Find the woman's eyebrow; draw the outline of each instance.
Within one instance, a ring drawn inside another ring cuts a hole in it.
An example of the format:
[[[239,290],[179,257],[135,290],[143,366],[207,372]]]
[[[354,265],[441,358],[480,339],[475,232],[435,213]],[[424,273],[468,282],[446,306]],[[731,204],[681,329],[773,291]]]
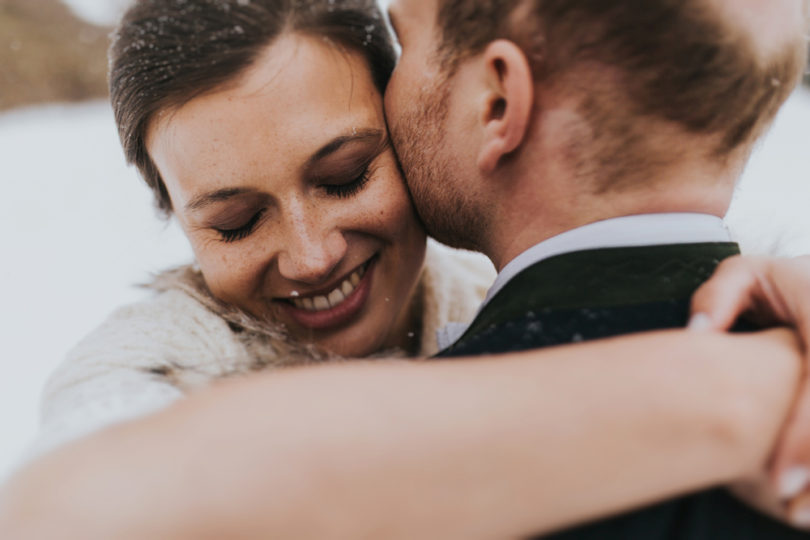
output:
[[[342,136],[337,137],[323,146],[310,157],[304,167],[306,169],[310,169],[320,161],[336,152],[347,144],[357,142],[365,142],[371,140],[375,140],[382,144],[385,140],[385,135],[383,131],[379,129],[367,129],[363,130],[358,130],[350,135]]]
[[[186,211],[195,211],[201,209],[214,203],[224,201],[236,196],[245,194],[254,190],[246,188],[226,188],[202,194],[195,197],[188,203],[184,206]]]
[[[306,162],[304,169],[312,169],[318,162],[335,153],[347,144],[359,142],[375,141],[381,151],[387,144],[387,138],[383,130],[377,129],[365,129],[354,132],[350,135],[336,137],[316,151]],[[183,207],[188,211],[196,211],[215,203],[224,201],[234,197],[255,191],[248,188],[225,188],[197,195]]]

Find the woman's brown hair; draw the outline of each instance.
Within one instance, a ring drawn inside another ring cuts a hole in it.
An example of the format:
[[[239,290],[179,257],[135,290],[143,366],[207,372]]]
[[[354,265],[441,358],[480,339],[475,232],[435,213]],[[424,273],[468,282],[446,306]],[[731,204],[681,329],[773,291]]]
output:
[[[113,37],[109,55],[109,79],[111,100],[120,137],[127,161],[135,165],[154,193],[158,209],[166,216],[172,212],[171,201],[163,181],[146,149],[145,136],[150,122],[157,113],[181,106],[195,97],[216,89],[237,77],[254,62],[261,51],[286,32],[295,32],[323,39],[339,48],[361,54],[366,60],[374,81],[380,92],[384,91],[396,60],[390,35],[375,0],[138,0],[124,15]]]

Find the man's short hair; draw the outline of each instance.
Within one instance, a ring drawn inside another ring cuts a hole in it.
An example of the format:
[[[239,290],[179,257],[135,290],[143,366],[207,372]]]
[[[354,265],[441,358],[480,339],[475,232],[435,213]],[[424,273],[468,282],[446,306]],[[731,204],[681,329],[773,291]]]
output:
[[[632,117],[664,119],[676,123],[689,133],[715,136],[714,157],[722,158],[758,137],[774,116],[800,77],[804,58],[804,45],[793,44],[766,61],[760,60],[750,36],[723,21],[718,10],[712,8],[707,0],[439,0],[438,20],[439,36],[439,57],[448,74],[464,59],[483,51],[488,43],[499,38],[510,39],[522,47],[538,80],[552,84],[578,67],[591,64],[617,68],[622,92]]]

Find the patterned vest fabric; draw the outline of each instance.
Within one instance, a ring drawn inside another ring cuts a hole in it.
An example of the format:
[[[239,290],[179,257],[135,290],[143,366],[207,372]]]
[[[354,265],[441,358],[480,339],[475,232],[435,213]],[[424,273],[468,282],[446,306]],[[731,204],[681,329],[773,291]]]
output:
[[[518,274],[486,305],[460,339],[437,356],[444,358],[524,350],[651,330],[683,327],[688,319],[690,298],[696,289],[708,279],[721,260],[740,252],[735,243],[685,244],[586,250],[556,256],[537,263]],[[706,540],[723,539],[748,540],[809,539],[810,535],[788,527],[742,504],[720,488],[697,493],[545,536],[555,540]]]

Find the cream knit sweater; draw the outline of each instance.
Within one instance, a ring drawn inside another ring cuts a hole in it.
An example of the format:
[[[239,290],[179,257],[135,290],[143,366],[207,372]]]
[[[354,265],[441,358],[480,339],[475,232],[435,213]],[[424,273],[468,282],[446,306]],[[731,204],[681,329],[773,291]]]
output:
[[[209,295],[199,272],[190,267],[185,267],[160,275],[152,287],[158,291],[154,298],[118,309],[98,328],[76,346],[46,384],[41,405],[41,426],[39,434],[27,458],[38,455],[63,443],[115,423],[139,417],[164,408],[187,393],[222,378],[276,367],[325,361],[331,358],[311,347],[294,343],[277,327],[259,323],[219,303]],[[422,311],[421,356],[430,356],[438,351],[436,332],[446,324],[470,322],[496,275],[491,263],[481,255],[453,250],[429,240],[425,264],[418,284],[417,299]]]

